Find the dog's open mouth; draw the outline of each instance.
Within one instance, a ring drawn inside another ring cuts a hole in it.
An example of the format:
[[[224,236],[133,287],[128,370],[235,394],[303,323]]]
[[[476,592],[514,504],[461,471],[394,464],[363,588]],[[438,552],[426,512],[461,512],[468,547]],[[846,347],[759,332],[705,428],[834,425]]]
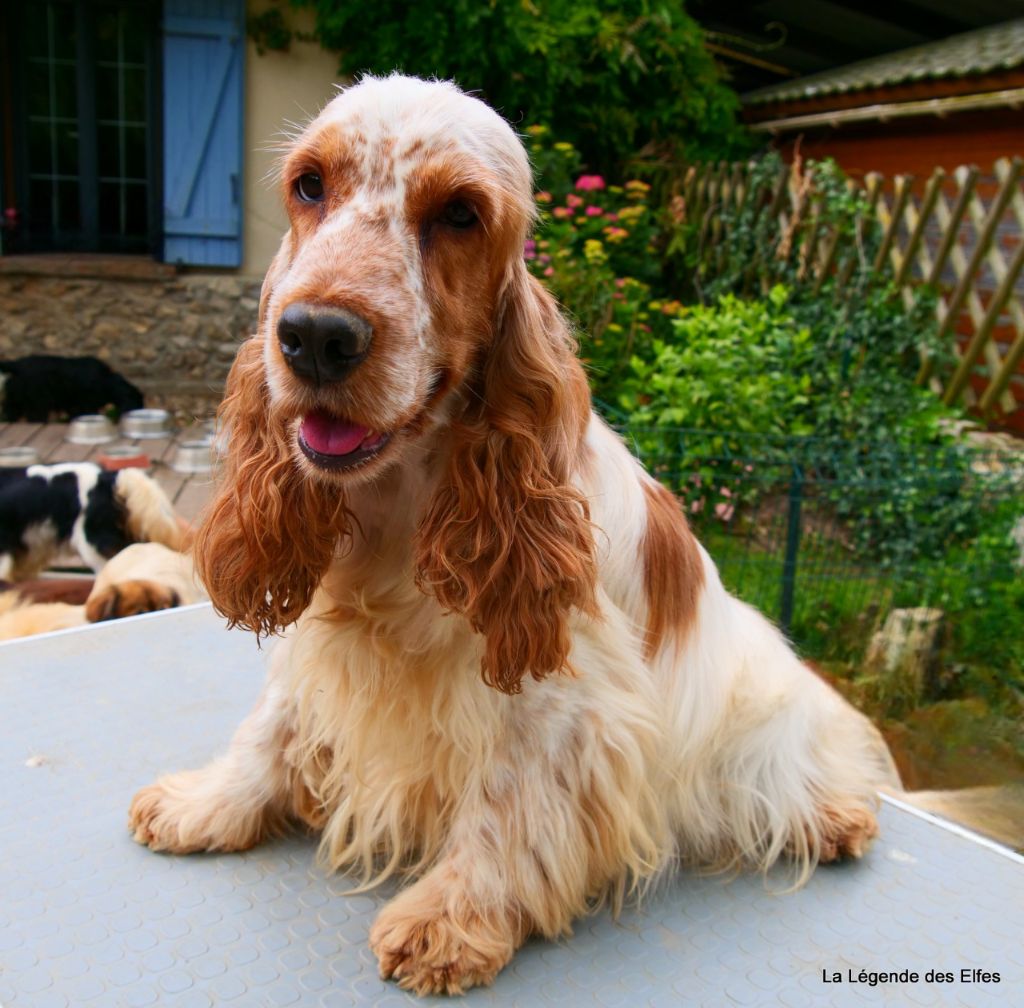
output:
[[[363,463],[377,455],[389,442],[391,435],[374,431],[320,410],[314,410],[305,416],[299,427],[298,444],[305,456],[315,465],[321,468],[337,471],[347,470]]]

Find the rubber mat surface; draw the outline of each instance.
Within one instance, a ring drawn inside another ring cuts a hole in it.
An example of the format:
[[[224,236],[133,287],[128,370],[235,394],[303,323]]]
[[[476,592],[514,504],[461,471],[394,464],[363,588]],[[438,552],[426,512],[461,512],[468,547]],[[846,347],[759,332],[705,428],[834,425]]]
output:
[[[222,747],[259,692],[264,660],[249,635],[226,631],[207,605],[0,645],[0,1007],[5,1008],[280,1006],[394,1005],[424,1003],[378,977],[366,932],[391,889],[346,896],[347,879],[326,874],[314,864],[315,840],[297,835],[239,855],[156,856],[129,839],[125,814],[133,792],[163,771],[200,765]],[[725,1006],[1024,1005],[1024,861],[887,804],[882,813],[882,838],[862,863],[819,870],[800,892],[780,894],[785,878],[720,880],[684,874],[640,909],[629,909],[616,922],[605,912],[578,923],[574,938],[557,944],[530,941],[490,989],[472,991],[458,1005]],[[879,982],[877,972],[904,974]]]

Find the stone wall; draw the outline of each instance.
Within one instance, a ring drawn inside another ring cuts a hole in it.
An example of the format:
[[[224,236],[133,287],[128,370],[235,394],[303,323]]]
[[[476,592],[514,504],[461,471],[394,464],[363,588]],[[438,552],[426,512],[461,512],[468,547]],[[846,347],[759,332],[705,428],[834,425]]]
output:
[[[255,327],[260,285],[258,278],[211,274],[176,274],[172,267],[140,260],[95,260],[88,258],[47,262],[39,257],[17,257],[25,262],[0,257],[0,359],[43,353],[70,356],[93,355],[105,361],[144,392],[147,405],[172,409],[183,420],[211,415],[222,397],[224,380],[239,344]]]

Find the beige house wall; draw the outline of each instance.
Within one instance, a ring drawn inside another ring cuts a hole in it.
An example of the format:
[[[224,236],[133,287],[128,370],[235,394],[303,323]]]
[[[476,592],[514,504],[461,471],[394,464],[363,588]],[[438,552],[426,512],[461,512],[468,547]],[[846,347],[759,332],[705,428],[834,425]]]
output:
[[[243,220],[243,258],[240,273],[250,276],[263,276],[287,226],[287,219],[281,207],[274,171],[279,152],[275,148],[289,124],[303,124],[315,115],[332,96],[337,82],[338,55],[322,50],[317,43],[295,41],[287,52],[266,52],[260,55],[251,39],[247,41],[245,76],[244,189]],[[311,12],[286,12],[294,29],[308,32],[313,24]],[[247,5],[250,16],[267,7],[266,3],[255,0]]]

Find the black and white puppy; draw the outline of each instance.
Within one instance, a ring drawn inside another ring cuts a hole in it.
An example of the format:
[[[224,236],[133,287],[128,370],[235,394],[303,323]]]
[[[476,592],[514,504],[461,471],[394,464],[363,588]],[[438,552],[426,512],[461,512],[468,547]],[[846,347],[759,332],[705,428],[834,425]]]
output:
[[[12,360],[0,361],[0,418],[9,421],[25,420],[33,422],[45,422],[54,417],[72,418],[85,414],[94,414],[112,406],[118,414],[140,408],[145,404],[141,391],[96,357],[64,357],[48,355],[32,355]]]
[[[175,550],[182,549],[184,524],[176,517],[170,502],[157,483],[137,468],[110,472],[91,462],[32,465],[26,469],[0,469],[0,581],[18,581],[33,576],[47,566],[60,549],[69,544],[89,567],[98,572],[111,557],[133,542],[158,542]]]

